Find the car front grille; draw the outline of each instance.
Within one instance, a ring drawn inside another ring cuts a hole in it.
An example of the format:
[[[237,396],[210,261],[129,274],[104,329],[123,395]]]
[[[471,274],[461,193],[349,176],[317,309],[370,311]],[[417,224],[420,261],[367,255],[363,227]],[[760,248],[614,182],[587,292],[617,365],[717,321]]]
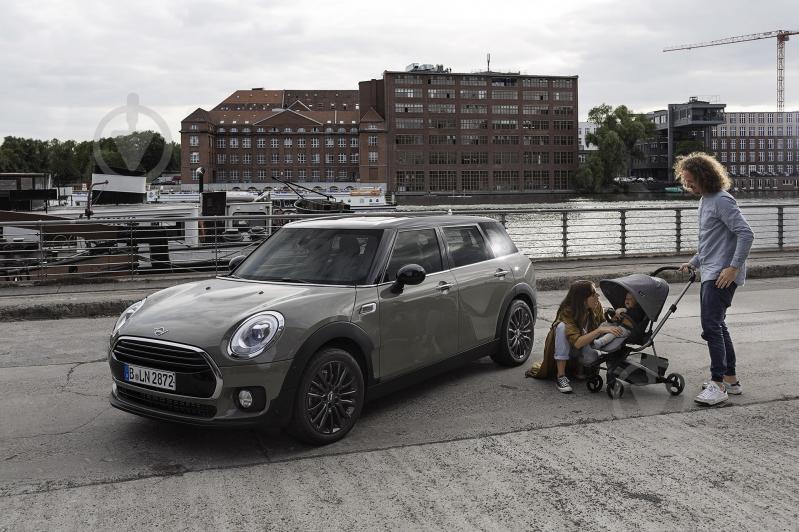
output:
[[[177,344],[159,342],[141,338],[134,339],[130,338],[121,338],[114,346],[113,351],[115,358],[121,362],[174,372],[191,373],[206,371],[212,371],[207,361],[199,351],[188,346],[181,346]]]
[[[147,393],[120,387],[117,390],[117,395],[123,400],[159,410],[206,418],[212,418],[216,413],[216,408],[211,405],[200,404],[187,401],[154,395]]]

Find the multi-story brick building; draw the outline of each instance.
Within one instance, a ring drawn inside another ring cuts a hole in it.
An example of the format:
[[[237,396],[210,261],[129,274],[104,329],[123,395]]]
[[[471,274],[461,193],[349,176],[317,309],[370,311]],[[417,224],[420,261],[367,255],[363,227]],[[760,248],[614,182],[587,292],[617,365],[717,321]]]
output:
[[[712,129],[710,149],[727,169],[737,188],[741,190],[799,190],[799,112],[726,112],[723,122]]]
[[[441,66],[412,64],[405,72],[386,71],[382,78],[359,83],[359,91],[272,91],[260,89],[236,92],[210,111],[198,109],[181,122],[183,182],[191,182],[198,166],[206,167],[206,183],[268,183],[273,176],[299,182],[352,182],[385,184],[396,194],[495,193],[538,192],[571,189],[570,179],[577,168],[577,76],[535,76],[499,72],[455,73]]]

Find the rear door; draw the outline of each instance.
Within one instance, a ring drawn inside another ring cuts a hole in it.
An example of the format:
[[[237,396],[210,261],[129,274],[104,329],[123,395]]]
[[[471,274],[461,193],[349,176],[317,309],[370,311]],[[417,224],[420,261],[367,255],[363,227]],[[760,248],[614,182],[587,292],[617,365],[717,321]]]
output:
[[[479,227],[475,225],[449,226],[442,228],[453,273],[458,284],[458,289],[460,309],[458,350],[462,352],[486,343],[494,339],[500,313],[504,311],[502,307],[505,296],[514,283],[514,277],[508,259],[503,257],[495,258],[485,236]]]
[[[437,362],[458,352],[458,289],[453,274],[445,268],[443,246],[435,229],[398,231],[383,281],[379,286],[380,338],[381,376],[392,377]],[[426,278],[420,285],[405,286],[402,293],[396,294],[390,291],[398,270],[408,264],[417,264],[425,268]]]

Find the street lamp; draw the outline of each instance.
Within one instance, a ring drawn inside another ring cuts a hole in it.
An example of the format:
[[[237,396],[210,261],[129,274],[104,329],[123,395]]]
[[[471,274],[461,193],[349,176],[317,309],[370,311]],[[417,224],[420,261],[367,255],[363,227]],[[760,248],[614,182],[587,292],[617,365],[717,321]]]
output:
[[[204,168],[201,166],[197,168],[196,167],[195,174],[199,182],[199,193],[202,194],[203,192],[203,179],[205,172]]]

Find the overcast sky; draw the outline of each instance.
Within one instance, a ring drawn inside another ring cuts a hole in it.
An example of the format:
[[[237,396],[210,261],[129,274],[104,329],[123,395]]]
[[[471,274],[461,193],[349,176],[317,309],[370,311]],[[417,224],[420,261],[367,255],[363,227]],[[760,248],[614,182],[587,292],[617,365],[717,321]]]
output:
[[[776,110],[776,38],[689,51],[662,53],[663,47],[773,30],[799,30],[798,0],[652,1],[621,0],[573,1],[417,1],[227,0],[223,3],[206,0],[27,2],[0,0],[0,136],[91,140],[100,126],[106,131],[123,122],[121,115],[107,125],[104,119],[132,93],[163,119],[176,139],[182,118],[199,106],[208,110],[234,90],[260,87],[275,89],[357,89],[357,81],[381,77],[383,70],[402,70],[411,62],[443,64],[458,73],[485,69],[486,52],[491,52],[491,70],[519,70],[526,74],[579,75],[579,114],[583,120],[591,107],[602,103],[623,104],[643,113],[696,96],[716,97],[731,110]],[[786,44],[786,110],[799,111],[799,38]],[[145,117],[136,126],[141,129],[158,127]]]

